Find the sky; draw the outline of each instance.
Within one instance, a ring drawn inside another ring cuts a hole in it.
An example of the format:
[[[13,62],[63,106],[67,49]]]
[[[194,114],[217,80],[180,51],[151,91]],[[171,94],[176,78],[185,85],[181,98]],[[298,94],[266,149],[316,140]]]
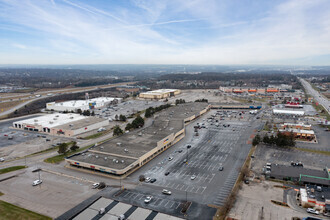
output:
[[[330,65],[330,0],[324,0],[183,0],[27,0],[0,0],[0,64],[208,64],[231,65],[251,64],[290,65]]]

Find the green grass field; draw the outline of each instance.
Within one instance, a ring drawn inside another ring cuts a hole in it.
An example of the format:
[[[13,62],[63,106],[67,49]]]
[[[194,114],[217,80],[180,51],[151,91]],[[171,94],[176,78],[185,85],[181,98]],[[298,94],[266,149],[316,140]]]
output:
[[[0,200],[0,219],[3,220],[14,220],[12,219],[19,220],[49,220],[52,218],[33,212],[28,210],[14,205]]]
[[[0,174],[2,174],[18,170],[26,168],[26,166],[15,166],[11,167],[0,169]]]
[[[95,144],[93,144],[88,146],[87,146],[83,148],[79,148],[77,151],[71,152],[71,151],[65,154],[58,155],[45,159],[44,162],[49,163],[55,164],[58,163],[62,162],[65,158],[66,157],[70,156],[76,153],[80,152],[89,148]]]

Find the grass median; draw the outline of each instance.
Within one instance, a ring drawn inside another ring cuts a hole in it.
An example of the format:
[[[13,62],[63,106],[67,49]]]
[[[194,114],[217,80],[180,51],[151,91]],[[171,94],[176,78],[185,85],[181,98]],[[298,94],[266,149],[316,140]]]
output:
[[[296,148],[297,150],[307,152],[320,154],[328,156],[330,156],[330,151],[324,151],[311,149],[303,148]]]
[[[51,218],[47,216],[42,215],[31,211],[12,204],[5,202],[0,200],[0,210],[1,216],[0,214],[0,219],[5,220],[10,220],[14,219],[19,220],[51,220]]]
[[[65,154],[62,154],[51,157],[44,160],[44,162],[49,163],[50,163],[54,164],[62,162],[65,158],[66,157],[70,156],[77,153],[85,150],[89,148],[95,144],[92,144],[85,147],[77,149],[79,150],[74,151],[70,151]]]
[[[10,172],[22,169],[27,168],[26,166],[14,166],[12,167],[11,167],[0,169],[0,174],[4,174]]]

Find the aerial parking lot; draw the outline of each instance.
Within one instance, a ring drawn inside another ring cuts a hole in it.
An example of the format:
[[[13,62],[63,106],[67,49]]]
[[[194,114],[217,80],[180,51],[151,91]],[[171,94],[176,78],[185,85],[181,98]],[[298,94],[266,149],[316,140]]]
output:
[[[24,156],[50,148],[58,143],[67,142],[71,140],[70,138],[60,137],[56,137],[44,134],[40,134],[35,132],[31,132],[22,130],[14,129],[12,127],[13,122],[17,121],[23,119],[21,118],[27,119],[35,117],[35,115],[32,116],[22,117],[19,119],[15,118],[9,120],[1,121],[0,126],[0,157],[6,158],[6,160]]]
[[[165,205],[174,212],[179,208],[180,201],[191,201],[202,205],[211,204],[218,206],[223,205],[232,188],[235,183],[241,167],[250,149],[251,144],[247,144],[247,141],[254,130],[258,125],[259,121],[254,121],[251,126],[249,121],[241,121],[239,117],[235,118],[220,120],[219,116],[214,116],[212,120],[207,120],[207,118],[212,118],[216,111],[212,109],[209,113],[193,122],[186,127],[186,135],[184,139],[128,177],[127,180],[138,184],[134,191],[128,191],[119,196],[122,200],[134,202],[137,199],[142,201],[144,197],[149,194],[157,198],[150,206]],[[160,195],[163,188],[172,191],[172,195],[168,196]],[[143,174],[148,180],[140,183],[138,177]],[[247,113],[243,116],[248,119],[253,116]],[[198,124],[200,128],[194,129]]]
[[[136,100],[131,100],[113,105],[110,106],[106,108],[98,109],[94,110],[96,116],[109,119],[110,120],[115,120],[116,116],[123,115],[127,117],[128,116],[134,114],[138,112],[146,109],[150,107],[154,107],[162,105],[167,103],[165,103],[160,101],[156,101]]]

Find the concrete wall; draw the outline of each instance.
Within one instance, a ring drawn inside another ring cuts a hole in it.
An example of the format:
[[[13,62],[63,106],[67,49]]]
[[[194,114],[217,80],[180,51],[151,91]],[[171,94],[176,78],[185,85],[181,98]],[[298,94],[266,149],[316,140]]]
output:
[[[98,129],[102,127],[108,126],[109,125],[109,121],[108,120],[104,120],[104,121],[99,122],[85,127],[74,130],[74,135],[82,134],[83,133],[93,130]]]

